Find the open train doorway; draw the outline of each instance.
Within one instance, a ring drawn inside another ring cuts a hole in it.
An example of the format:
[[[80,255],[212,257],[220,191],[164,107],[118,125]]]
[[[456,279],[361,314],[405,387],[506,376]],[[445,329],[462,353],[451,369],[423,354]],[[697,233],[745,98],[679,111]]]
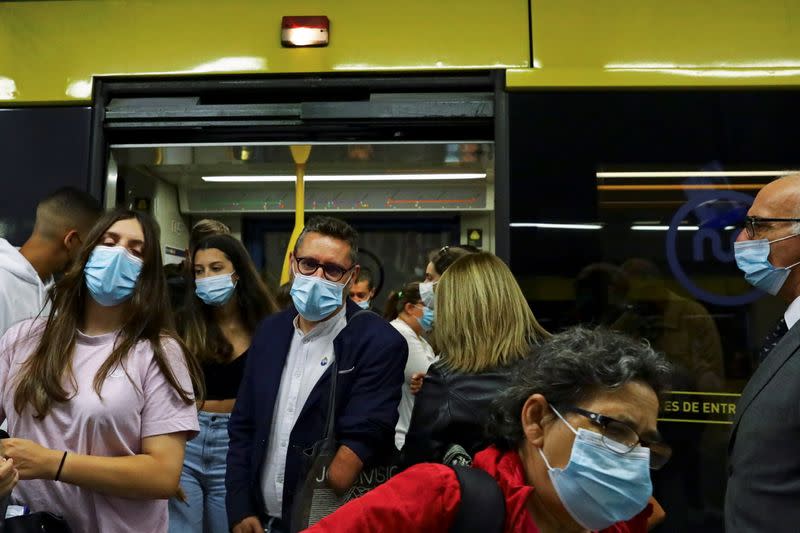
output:
[[[295,214],[295,169],[289,146],[310,145],[306,171],[304,207],[306,219],[317,214],[336,216],[352,224],[361,233],[361,263],[372,269],[382,290],[375,303],[380,306],[391,288],[422,278],[428,253],[445,245],[468,244],[509,258],[509,176],[506,102],[502,72],[475,72],[430,75],[306,76],[187,79],[97,79],[95,83],[91,162],[91,188],[109,206],[122,206],[149,211],[161,223],[164,263],[183,262],[191,225],[202,218],[216,218],[228,224],[245,245],[270,285],[277,288]]]
[[[319,214],[342,217],[360,232],[360,265],[370,268],[377,291],[374,306],[380,310],[389,291],[411,280],[422,280],[430,251],[461,242],[494,252],[494,142],[471,139],[429,142],[312,143],[306,168],[304,206],[307,218]],[[182,262],[188,247],[189,229],[199,219],[212,218],[225,222],[244,243],[268,284],[277,290],[296,211],[294,165],[287,142],[249,143],[122,145],[111,146],[105,203],[151,212],[162,228],[163,258],[166,264]]]

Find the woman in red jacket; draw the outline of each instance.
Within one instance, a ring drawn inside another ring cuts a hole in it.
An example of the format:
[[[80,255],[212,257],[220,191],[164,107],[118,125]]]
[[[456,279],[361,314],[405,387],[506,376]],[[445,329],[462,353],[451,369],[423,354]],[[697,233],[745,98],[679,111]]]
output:
[[[476,455],[474,466],[487,472],[497,481],[505,500],[505,533],[563,533],[595,531],[642,533],[653,510],[649,502],[652,491],[649,469],[662,467],[670,455],[670,448],[661,441],[655,425],[659,406],[658,397],[669,375],[669,364],[648,346],[612,331],[574,328],[549,338],[533,355],[517,365],[511,385],[499,396],[488,428],[493,445]],[[410,531],[449,532],[460,507],[461,491],[455,472],[448,466],[430,463],[413,466],[376,489],[351,502],[307,531],[344,533]]]

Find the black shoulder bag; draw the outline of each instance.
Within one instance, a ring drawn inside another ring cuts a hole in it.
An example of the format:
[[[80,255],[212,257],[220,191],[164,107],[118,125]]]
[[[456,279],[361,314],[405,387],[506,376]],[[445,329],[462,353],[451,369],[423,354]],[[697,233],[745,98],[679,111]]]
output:
[[[315,524],[348,502],[362,495],[391,478],[399,470],[394,460],[388,464],[372,466],[364,469],[351,487],[342,495],[337,494],[327,483],[328,468],[339,448],[335,433],[336,409],[336,395],[338,372],[338,355],[334,353],[334,360],[330,368],[331,378],[328,409],[324,436],[305,452],[309,459],[307,473],[296,493],[292,515],[291,532],[300,532]],[[354,314],[348,323],[347,328],[358,315],[372,312],[363,310]]]
[[[459,480],[461,492],[461,498],[455,519],[449,533],[500,533],[504,531],[506,509],[504,496],[495,479],[485,471],[476,468],[465,466],[452,466]]]
[[[5,533],[72,533],[70,528],[64,519],[49,512],[37,512],[29,514],[22,515],[11,518],[5,519],[4,523],[0,528],[0,532]]]

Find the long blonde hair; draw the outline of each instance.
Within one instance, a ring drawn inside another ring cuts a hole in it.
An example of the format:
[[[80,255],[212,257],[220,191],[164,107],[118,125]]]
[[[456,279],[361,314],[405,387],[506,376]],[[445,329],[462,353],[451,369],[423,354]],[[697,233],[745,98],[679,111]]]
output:
[[[548,332],[538,323],[510,269],[503,261],[491,253],[481,252],[464,256],[451,265],[441,277],[436,287],[434,340],[437,348],[441,353],[442,364],[453,370],[469,373],[478,373],[495,367],[508,365],[528,355],[533,346],[549,336]]]

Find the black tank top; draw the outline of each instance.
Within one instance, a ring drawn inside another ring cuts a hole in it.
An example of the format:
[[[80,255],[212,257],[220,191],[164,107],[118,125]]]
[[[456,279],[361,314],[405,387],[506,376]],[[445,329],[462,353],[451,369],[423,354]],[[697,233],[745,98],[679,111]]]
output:
[[[203,364],[203,369],[205,377],[206,395],[206,400],[219,400],[236,399],[238,390],[243,374],[249,350],[247,350],[238,357],[232,361],[227,363],[222,363],[212,362]]]

